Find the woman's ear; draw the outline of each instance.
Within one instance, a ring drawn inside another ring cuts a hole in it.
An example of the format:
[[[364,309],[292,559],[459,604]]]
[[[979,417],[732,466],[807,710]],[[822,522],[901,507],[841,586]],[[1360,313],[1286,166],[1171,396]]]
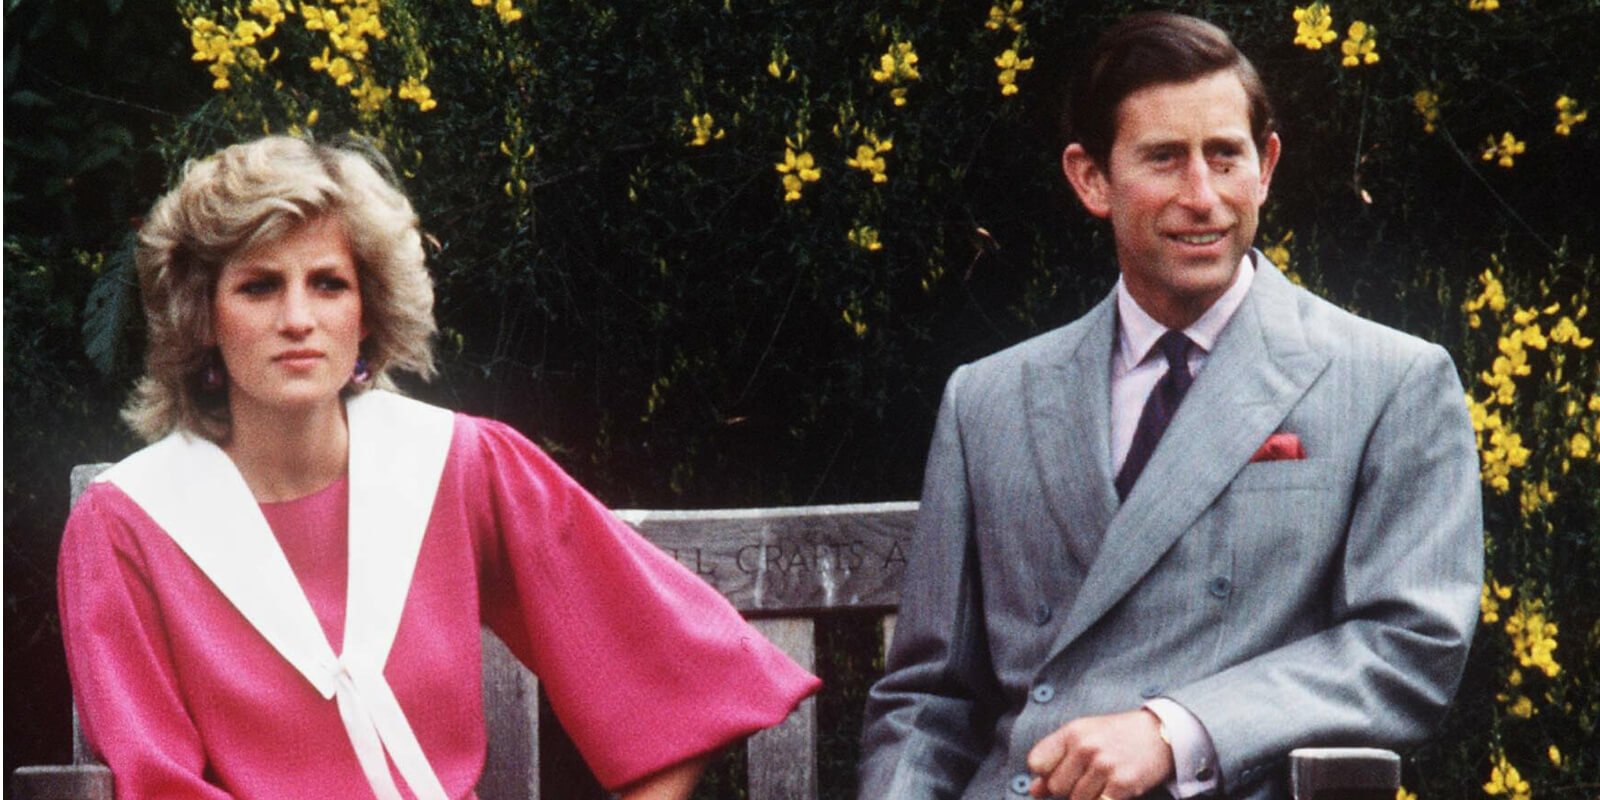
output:
[[[1108,196],[1107,176],[1104,170],[1079,143],[1072,143],[1063,151],[1062,166],[1064,174],[1087,211],[1094,216],[1103,219],[1109,217],[1110,207]]]

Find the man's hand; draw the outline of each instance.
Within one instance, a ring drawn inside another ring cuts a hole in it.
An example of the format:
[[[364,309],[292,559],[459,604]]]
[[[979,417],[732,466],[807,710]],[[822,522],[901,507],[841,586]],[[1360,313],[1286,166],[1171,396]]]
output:
[[[1075,719],[1040,740],[1028,754],[1027,765],[1035,777],[1029,792],[1034,798],[1061,797],[1076,800],[1132,800],[1170,780],[1175,775],[1172,748],[1160,737],[1160,721],[1151,711],[1140,709],[1120,714]]]

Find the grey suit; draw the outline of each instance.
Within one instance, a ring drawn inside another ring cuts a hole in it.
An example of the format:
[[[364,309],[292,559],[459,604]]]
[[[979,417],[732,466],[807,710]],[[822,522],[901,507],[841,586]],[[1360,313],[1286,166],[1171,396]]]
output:
[[[861,798],[1013,798],[1026,788],[1025,754],[1039,738],[1076,717],[1131,710],[1160,694],[1193,711],[1213,738],[1224,791],[1233,796],[1281,795],[1286,751],[1308,745],[1400,746],[1418,741],[1437,722],[1454,694],[1474,628],[1482,569],[1480,493],[1473,436],[1452,362],[1443,349],[1344,312],[1291,284],[1256,252],[1257,277],[1125,503],[1119,504],[1112,484],[1108,385],[1116,312],[1110,297],[1076,322],[959,369],[948,382],[928,462],[920,515],[887,673],[868,699]],[[1253,453],[1276,431],[1299,435],[1307,459],[1250,463]]]

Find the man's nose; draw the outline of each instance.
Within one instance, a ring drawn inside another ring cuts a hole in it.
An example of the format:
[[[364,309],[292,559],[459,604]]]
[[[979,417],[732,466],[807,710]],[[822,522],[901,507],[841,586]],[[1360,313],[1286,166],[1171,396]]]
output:
[[[1209,161],[1205,159],[1194,159],[1183,173],[1179,199],[1185,207],[1198,212],[1207,212],[1221,202],[1213,184],[1217,177],[1213,170]]]

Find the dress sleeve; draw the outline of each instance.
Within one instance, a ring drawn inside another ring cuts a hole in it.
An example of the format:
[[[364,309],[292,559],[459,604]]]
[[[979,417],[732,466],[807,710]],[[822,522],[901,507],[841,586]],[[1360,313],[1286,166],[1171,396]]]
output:
[[[486,622],[539,677],[559,718],[601,783],[614,789],[780,722],[821,684],[748,625],[720,594],[623,523],[565,474],[548,456],[508,426],[474,419],[481,450],[480,475],[462,477],[481,480],[495,533],[485,552],[483,603]]]
[[[92,484],[72,512],[64,534],[58,569],[58,599],[69,671],[84,730],[93,748],[112,770],[117,798],[226,798],[230,795],[205,780],[206,755],[197,731],[180,694],[174,662],[167,646],[161,609],[150,586],[148,573],[129,516],[139,513],[130,500],[107,484]]]

